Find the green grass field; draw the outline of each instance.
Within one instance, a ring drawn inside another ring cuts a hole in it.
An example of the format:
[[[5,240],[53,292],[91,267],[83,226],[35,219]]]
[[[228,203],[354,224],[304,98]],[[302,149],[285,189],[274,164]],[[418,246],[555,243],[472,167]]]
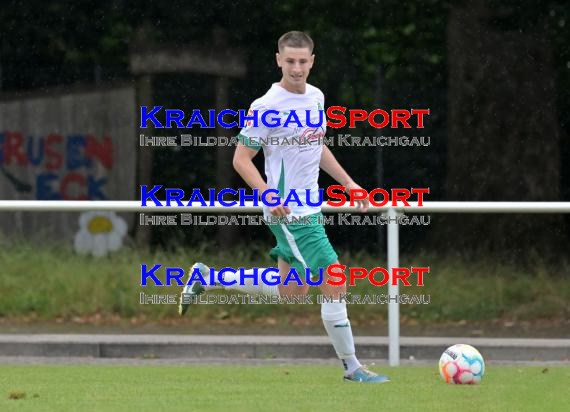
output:
[[[340,380],[341,368],[333,366],[98,366],[89,365],[65,366],[52,365],[48,366],[0,366],[0,410],[67,411],[219,411],[251,411],[255,410],[288,411],[439,411],[568,411],[570,403],[570,367],[525,367],[489,366],[481,385],[473,386],[446,385],[440,378],[436,367],[404,367],[382,370],[391,376],[392,382],[378,385],[346,383]]]
[[[63,245],[39,248],[26,244],[3,245],[0,240],[0,261],[2,265],[0,276],[0,317],[18,320],[25,318],[49,320],[59,319],[63,321],[79,317],[87,318],[97,315],[104,319],[115,317],[128,318],[143,317],[147,320],[170,320],[178,318],[176,305],[140,305],[140,292],[147,294],[180,294],[180,286],[141,286],[141,263],[187,268],[198,259],[214,267],[269,267],[273,264],[267,254],[267,248],[250,249],[220,255],[204,248],[150,253],[128,248],[101,259],[77,255]],[[557,265],[551,266],[537,260],[535,267],[526,269],[490,259],[470,262],[455,258],[426,255],[401,256],[401,266],[429,266],[431,270],[424,278],[425,286],[400,287],[400,294],[431,295],[430,304],[401,305],[403,318],[422,322],[467,321],[480,321],[498,319],[532,320],[541,319],[567,319],[570,314],[570,278],[562,275],[570,272],[570,264],[564,259]],[[209,319],[240,318],[248,321],[269,316],[286,320],[289,315],[301,315],[310,319],[314,318],[320,329],[320,305],[221,305],[200,305],[192,310],[192,319]],[[356,323],[369,321],[372,309],[376,320],[381,321],[387,318],[387,305],[351,305],[351,319]],[[359,266],[370,268],[387,265],[384,260],[370,255],[342,253],[340,261],[350,267]],[[375,287],[362,278],[349,291],[354,294],[386,294],[387,287]],[[166,279],[165,269],[156,272],[161,281]]]

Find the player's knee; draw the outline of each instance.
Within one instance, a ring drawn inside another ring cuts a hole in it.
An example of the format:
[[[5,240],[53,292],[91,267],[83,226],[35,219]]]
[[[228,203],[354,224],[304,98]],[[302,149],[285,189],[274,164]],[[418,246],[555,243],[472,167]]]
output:
[[[346,294],[347,290],[346,283],[344,283],[340,285],[334,285],[328,284],[325,280],[320,286],[321,293],[324,295],[329,296],[333,296],[334,299],[338,299],[341,294]]]
[[[330,275],[327,270],[324,273],[323,280],[320,286],[322,293],[326,295],[333,295],[336,299],[339,295],[347,292],[346,281],[342,281],[344,274],[340,268],[330,268],[332,273]],[[334,263],[338,265],[338,261]],[[340,276],[335,276],[336,273]]]

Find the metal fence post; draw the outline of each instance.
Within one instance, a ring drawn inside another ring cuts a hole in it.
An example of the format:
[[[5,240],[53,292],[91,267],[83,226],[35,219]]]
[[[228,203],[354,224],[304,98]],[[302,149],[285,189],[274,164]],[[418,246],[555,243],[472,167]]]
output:
[[[387,213],[388,217],[387,242],[388,266],[388,270],[390,274],[390,280],[388,288],[389,301],[388,306],[389,351],[389,366],[398,366],[400,362],[400,333],[399,328],[400,324],[399,317],[399,302],[396,300],[399,293],[399,284],[392,285],[392,269],[399,266],[399,235],[397,219],[398,214],[394,208],[390,208]]]

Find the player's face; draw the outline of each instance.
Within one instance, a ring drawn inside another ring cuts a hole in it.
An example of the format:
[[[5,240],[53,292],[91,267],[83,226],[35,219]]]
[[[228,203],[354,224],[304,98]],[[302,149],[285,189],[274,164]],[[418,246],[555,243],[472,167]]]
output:
[[[276,54],[277,62],[282,71],[283,77],[281,85],[288,90],[294,92],[304,92],[307,79],[314,62],[314,55],[312,55],[308,48],[299,48],[285,47],[281,52]]]

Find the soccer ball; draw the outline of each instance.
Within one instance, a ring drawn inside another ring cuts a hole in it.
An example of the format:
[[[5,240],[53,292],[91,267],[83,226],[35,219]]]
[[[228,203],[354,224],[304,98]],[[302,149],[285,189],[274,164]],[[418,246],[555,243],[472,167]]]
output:
[[[455,384],[476,384],[480,382],[484,374],[485,366],[483,358],[479,352],[472,346],[464,344],[456,344],[445,350],[440,359],[439,364],[439,369],[441,377],[448,383]]]

